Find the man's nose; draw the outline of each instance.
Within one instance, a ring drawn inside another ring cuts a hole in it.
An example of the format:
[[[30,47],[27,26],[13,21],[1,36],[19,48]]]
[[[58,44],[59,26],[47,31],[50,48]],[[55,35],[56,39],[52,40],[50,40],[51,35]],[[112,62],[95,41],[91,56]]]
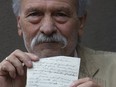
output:
[[[42,23],[40,28],[40,32],[45,34],[48,35],[48,36],[54,34],[52,33],[56,33],[57,29],[56,30],[55,24],[51,16],[45,16],[42,21],[41,23]]]

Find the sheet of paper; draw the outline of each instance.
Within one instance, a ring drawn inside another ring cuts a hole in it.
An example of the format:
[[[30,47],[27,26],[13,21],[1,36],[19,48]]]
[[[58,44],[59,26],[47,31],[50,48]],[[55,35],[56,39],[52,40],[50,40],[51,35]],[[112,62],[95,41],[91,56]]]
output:
[[[57,57],[52,57],[40,59],[40,61],[33,63],[33,67],[32,69],[28,69],[27,72],[27,83],[26,87],[69,87],[69,86],[73,81],[78,79],[79,70],[80,64],[80,58],[73,57],[59,56],[55,56]]]

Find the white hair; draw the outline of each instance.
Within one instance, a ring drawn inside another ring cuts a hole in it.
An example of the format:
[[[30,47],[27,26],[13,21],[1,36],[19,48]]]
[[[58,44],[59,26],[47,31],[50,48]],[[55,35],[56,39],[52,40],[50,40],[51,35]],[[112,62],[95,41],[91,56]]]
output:
[[[78,0],[78,6],[79,4],[77,11],[78,9],[77,13],[78,11],[78,16],[83,16],[85,14],[86,10],[87,0]],[[17,16],[19,15],[20,11],[20,1],[22,0],[12,0],[12,5],[14,14]]]

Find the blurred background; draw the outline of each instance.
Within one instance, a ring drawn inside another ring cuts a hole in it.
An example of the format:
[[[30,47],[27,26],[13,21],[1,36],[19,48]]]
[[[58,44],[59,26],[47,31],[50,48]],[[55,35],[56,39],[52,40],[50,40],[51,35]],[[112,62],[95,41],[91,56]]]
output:
[[[86,26],[84,30],[84,36],[82,38],[82,44],[93,49],[98,50],[109,51],[116,52],[116,0],[90,0],[88,4],[89,4],[88,9],[88,15],[86,23]],[[24,51],[26,51],[24,46],[22,38],[18,37],[16,24],[16,20],[14,15],[12,11],[11,4],[11,0],[0,0],[0,61],[2,60],[12,52],[16,49],[20,49]]]

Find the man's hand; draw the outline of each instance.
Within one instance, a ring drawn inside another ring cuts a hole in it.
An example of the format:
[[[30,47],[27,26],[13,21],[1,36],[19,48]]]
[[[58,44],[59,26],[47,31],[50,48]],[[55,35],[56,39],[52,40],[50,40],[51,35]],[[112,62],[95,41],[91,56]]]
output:
[[[38,57],[33,54],[25,52],[23,52],[19,50],[16,50],[12,53],[5,59],[0,63],[0,87],[25,87],[26,83],[26,72],[27,68],[31,68],[32,66],[32,62],[34,61],[38,61],[39,59]]]
[[[87,78],[80,79],[76,81],[73,82],[70,87],[102,87],[100,86],[94,81],[90,78],[87,77]]]

